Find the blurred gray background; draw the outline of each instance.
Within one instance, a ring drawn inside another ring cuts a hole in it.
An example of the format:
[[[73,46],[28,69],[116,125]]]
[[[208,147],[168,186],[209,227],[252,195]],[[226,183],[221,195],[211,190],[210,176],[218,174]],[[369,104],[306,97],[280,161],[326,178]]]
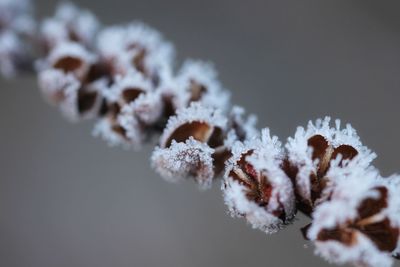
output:
[[[175,185],[166,183],[152,171],[149,164],[150,146],[138,153],[109,148],[101,141],[91,137],[91,123],[73,125],[64,120],[56,109],[50,108],[41,98],[33,76],[11,81],[0,80],[0,267],[66,267],[199,266],[329,266],[325,261],[313,256],[313,248],[302,239],[299,228],[308,222],[301,215],[295,225],[273,236],[268,236],[247,226],[243,220],[231,219],[226,213],[218,183],[209,191],[200,193],[192,182]],[[400,53],[400,1],[337,1],[305,0],[247,1],[219,0],[186,1],[172,0],[99,1],[79,0],[77,4],[92,9],[106,25],[139,19],[157,28],[176,44],[179,60],[189,57],[211,60],[217,65],[222,82],[233,91],[233,100],[260,116],[260,126],[267,126],[283,140],[293,134],[297,125],[305,125],[308,120],[327,115],[352,123],[365,143],[380,156],[375,162],[385,176],[399,171]],[[56,1],[37,0],[37,9],[40,16],[52,14]]]

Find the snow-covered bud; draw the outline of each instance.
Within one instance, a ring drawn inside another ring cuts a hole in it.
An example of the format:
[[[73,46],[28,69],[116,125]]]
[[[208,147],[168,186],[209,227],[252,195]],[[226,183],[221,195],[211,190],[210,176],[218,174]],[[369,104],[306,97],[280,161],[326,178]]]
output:
[[[286,147],[288,154],[284,166],[286,172],[293,181],[295,185],[295,190],[298,197],[299,207],[305,214],[310,214],[314,208],[316,203],[330,178],[326,175],[330,167],[332,160],[341,159],[341,162],[352,160],[356,157],[361,158],[358,162],[364,166],[368,166],[375,156],[368,148],[362,145],[356,131],[348,124],[344,129],[340,129],[340,121],[336,120],[335,128],[330,126],[330,118],[326,117],[324,120],[319,119],[314,123],[310,121],[306,129],[299,126],[293,138],[289,138]]]
[[[233,155],[228,162],[222,188],[226,205],[227,205],[232,216],[239,217],[244,217],[252,226],[268,233],[274,233],[292,221],[295,215],[295,199],[293,187],[290,179],[281,168],[282,161],[284,156],[281,144],[276,136],[271,137],[268,129],[264,129],[260,137],[244,142],[236,142],[232,151]]]

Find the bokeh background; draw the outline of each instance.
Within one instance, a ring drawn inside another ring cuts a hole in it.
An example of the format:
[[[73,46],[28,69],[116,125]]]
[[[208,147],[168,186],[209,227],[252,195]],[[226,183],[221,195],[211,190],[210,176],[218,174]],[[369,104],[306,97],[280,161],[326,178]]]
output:
[[[168,267],[191,266],[195,267],[212,266],[329,266],[325,261],[313,256],[313,248],[302,239],[299,228],[308,222],[300,215],[296,224],[273,236],[268,236],[247,226],[243,220],[232,219],[227,215],[220,191],[219,181],[211,191],[200,192],[192,182],[175,185],[166,183],[152,171],[149,164],[150,146],[139,152],[111,149],[101,141],[91,137],[91,123],[70,124],[55,110],[42,101],[34,77],[25,77],[0,83],[0,267],[108,267],[157,266]],[[308,120],[327,115],[352,123],[365,143],[379,155],[375,163],[385,176],[399,171],[400,105],[400,1],[246,0],[177,0],[93,1],[76,0],[76,4],[92,9],[106,25],[137,20],[141,20],[157,28],[176,44],[179,62],[188,57],[212,60],[218,68],[222,82],[233,91],[233,101],[259,115],[259,126],[267,126],[284,140],[293,133],[298,125],[305,125]],[[37,0],[37,13],[41,16],[52,14],[56,1]]]

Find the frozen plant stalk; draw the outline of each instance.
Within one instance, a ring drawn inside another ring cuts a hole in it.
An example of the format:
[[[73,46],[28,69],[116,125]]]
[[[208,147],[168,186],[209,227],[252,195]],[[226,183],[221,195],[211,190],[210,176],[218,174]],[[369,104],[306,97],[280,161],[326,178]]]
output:
[[[40,89],[46,100],[60,109],[64,116],[73,121],[96,119],[93,134],[104,139],[109,145],[137,149],[158,137],[158,143],[151,157],[152,166],[166,181],[177,182],[191,178],[203,189],[209,188],[221,176],[224,199],[231,216],[244,218],[252,227],[270,234],[277,232],[292,223],[298,210],[311,217],[311,224],[303,228],[304,236],[314,244],[316,253],[330,262],[341,264],[350,263],[356,266],[390,266],[399,254],[400,217],[399,176],[383,178],[371,164],[376,155],[363,145],[355,130],[348,124],[342,129],[338,119],[332,127],[329,117],[311,122],[304,128],[299,126],[294,136],[284,145],[266,129],[257,131],[255,115],[245,116],[245,108],[230,105],[230,93],[219,81],[216,69],[210,62],[188,59],[176,72],[175,65],[175,49],[158,31],[140,22],[102,28],[95,15],[70,3],[59,4],[54,16],[42,21],[36,33],[32,10],[29,0],[0,0],[0,72],[7,77],[14,75],[30,61],[29,40],[39,45],[40,56],[35,65]]]

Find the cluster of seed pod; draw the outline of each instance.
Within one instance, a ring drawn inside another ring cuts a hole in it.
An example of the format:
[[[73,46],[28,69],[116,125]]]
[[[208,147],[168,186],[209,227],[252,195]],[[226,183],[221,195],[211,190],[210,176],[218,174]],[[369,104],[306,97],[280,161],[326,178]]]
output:
[[[298,210],[312,218],[312,223],[303,228],[304,237],[315,244],[316,252],[329,261],[340,264],[351,263],[357,266],[391,266],[394,258],[400,253],[400,197],[397,193],[400,183],[400,176],[382,177],[371,164],[376,155],[361,143],[356,131],[349,125],[342,129],[339,120],[332,126],[328,117],[298,128],[294,136],[283,146],[276,136],[271,136],[269,129],[257,130],[255,115],[246,116],[244,109],[230,104],[230,93],[219,83],[216,71],[210,63],[191,60],[185,61],[178,71],[174,71],[174,48],[159,32],[140,22],[123,25],[102,28],[93,14],[69,4],[59,5],[54,17],[45,20],[40,27],[40,42],[43,48],[43,58],[37,61],[38,80],[42,93],[48,101],[59,107],[65,116],[74,121],[82,119],[97,119],[94,129],[94,135],[99,136],[110,144],[136,149],[156,135],[160,138],[151,158],[152,166],[166,181],[177,182],[191,177],[203,189],[209,188],[217,178],[222,176],[222,190],[225,202],[232,216],[245,218],[250,225],[267,233],[274,233],[292,223]]]

